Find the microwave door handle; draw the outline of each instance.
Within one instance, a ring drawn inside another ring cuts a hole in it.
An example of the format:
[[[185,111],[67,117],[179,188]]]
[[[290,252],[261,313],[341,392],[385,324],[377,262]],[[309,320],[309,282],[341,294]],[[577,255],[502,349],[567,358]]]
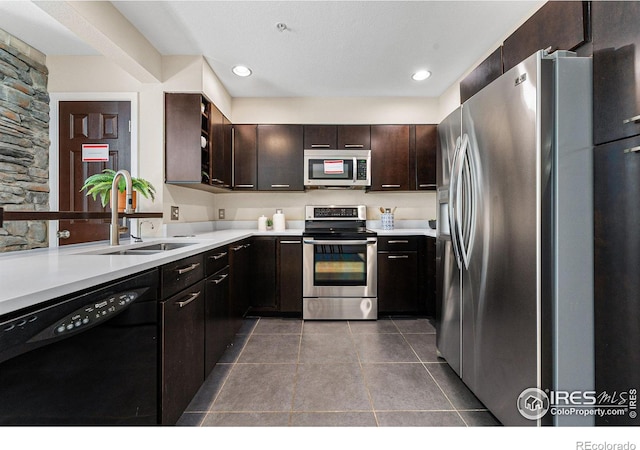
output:
[[[357,180],[357,161],[356,157],[353,157],[353,164],[352,169],[353,179],[353,183],[355,184]]]

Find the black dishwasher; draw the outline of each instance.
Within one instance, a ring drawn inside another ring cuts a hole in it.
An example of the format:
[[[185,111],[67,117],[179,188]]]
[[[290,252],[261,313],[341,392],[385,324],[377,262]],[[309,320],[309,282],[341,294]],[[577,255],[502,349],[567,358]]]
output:
[[[158,423],[158,271],[153,270],[70,296],[60,298],[32,308],[0,317],[0,425],[141,425]]]

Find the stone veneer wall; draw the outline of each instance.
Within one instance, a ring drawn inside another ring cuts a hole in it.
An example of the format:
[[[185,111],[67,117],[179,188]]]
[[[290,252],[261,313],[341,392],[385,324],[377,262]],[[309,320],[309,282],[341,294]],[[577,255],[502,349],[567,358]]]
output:
[[[0,206],[6,211],[16,210],[27,211],[44,211],[49,209],[49,96],[47,90],[48,73],[45,55],[0,29]],[[0,252],[19,250],[48,246],[47,221],[5,221],[0,231]]]

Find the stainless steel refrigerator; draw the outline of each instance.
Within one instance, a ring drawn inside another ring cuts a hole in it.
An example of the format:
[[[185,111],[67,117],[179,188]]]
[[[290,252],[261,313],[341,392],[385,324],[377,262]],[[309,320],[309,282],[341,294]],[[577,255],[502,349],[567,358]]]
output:
[[[439,125],[437,236],[437,347],[440,354],[491,412],[505,425],[592,425],[592,418],[577,416],[553,416],[550,412],[538,419],[525,418],[518,409],[518,397],[528,388],[552,391],[594,390],[593,295],[593,223],[592,200],[591,61],[568,52],[556,52],[550,56],[540,50],[474,95]]]

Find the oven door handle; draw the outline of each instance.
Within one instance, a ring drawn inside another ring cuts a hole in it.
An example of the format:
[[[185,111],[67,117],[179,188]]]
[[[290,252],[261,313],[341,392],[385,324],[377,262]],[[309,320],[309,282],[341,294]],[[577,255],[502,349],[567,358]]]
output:
[[[319,245],[369,245],[377,243],[377,239],[357,240],[317,240],[313,239],[309,240],[305,239],[302,241],[306,244]]]

